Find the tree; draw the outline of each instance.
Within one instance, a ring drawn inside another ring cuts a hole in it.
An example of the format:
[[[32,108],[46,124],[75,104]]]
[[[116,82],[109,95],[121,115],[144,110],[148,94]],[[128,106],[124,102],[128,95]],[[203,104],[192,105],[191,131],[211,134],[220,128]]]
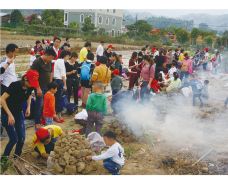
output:
[[[42,20],[46,26],[62,27],[64,26],[64,12],[61,10],[50,10],[46,9],[48,10],[44,10],[42,14]]]
[[[79,29],[79,24],[75,22],[71,22],[68,27],[72,29],[76,29],[75,30]]]
[[[144,20],[140,20],[136,22],[135,25],[137,33],[149,33],[151,31],[152,27],[151,25],[147,23],[148,22]]]
[[[42,20],[40,18],[39,19],[37,14],[32,14],[29,19],[29,22],[27,22],[31,25],[38,25],[42,24]]]
[[[105,35],[105,29],[103,28],[99,28],[98,33],[100,35]]]
[[[194,45],[196,42],[197,37],[198,38],[199,35],[200,37],[200,33],[201,33],[199,29],[195,28],[193,28],[191,32],[191,39]]]
[[[184,29],[180,28],[176,30],[176,34],[177,40],[179,43],[184,44],[188,42],[189,40],[189,35],[188,31],[187,31]]]
[[[95,30],[95,26],[92,22],[90,17],[86,17],[83,24],[82,29],[82,31],[86,33],[90,33],[94,31]]]
[[[206,44],[207,45],[211,47],[212,47],[213,41],[213,37],[211,36],[206,36],[204,39],[204,41]]]
[[[10,17],[10,21],[11,25],[15,27],[18,26],[22,25],[24,22],[24,18],[22,14],[19,10],[13,10],[11,13]]]

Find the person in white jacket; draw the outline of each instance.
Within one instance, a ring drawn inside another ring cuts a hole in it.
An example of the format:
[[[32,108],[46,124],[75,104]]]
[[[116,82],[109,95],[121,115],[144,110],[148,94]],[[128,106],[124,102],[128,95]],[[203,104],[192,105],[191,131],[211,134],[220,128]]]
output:
[[[120,168],[121,169],[124,165],[125,161],[124,154],[124,150],[122,146],[117,142],[115,133],[111,131],[107,131],[103,136],[104,141],[107,146],[109,146],[109,149],[101,154],[102,155],[92,156],[88,156],[87,159],[89,160],[93,160],[97,161],[99,160],[103,160],[103,165],[106,170],[113,175],[119,175]]]
[[[64,121],[62,117],[61,116],[61,112],[63,111],[62,102],[62,97],[63,91],[65,91],[67,90],[66,81],[66,72],[65,63],[70,57],[71,53],[68,51],[63,50],[61,53],[59,58],[55,61],[54,68],[54,80],[58,85],[57,91],[55,95],[56,101],[56,112],[58,115],[60,122],[62,122]]]

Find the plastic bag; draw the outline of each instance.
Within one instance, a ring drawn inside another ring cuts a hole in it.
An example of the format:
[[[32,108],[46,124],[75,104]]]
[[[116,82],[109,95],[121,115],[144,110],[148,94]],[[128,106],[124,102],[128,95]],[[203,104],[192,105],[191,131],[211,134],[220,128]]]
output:
[[[92,132],[88,135],[87,139],[89,142],[92,150],[95,151],[99,151],[103,148],[105,147],[105,143],[103,139],[100,135],[100,134],[96,132]]]
[[[192,88],[190,87],[185,87],[181,89],[182,94],[186,97],[189,97],[192,93]]]
[[[53,158],[55,154],[53,151],[51,151],[49,156],[47,160],[47,168],[50,169],[52,168],[54,163],[53,162]]]
[[[87,120],[88,116],[88,114],[86,110],[87,109],[83,109],[83,110],[75,115],[75,120]]]

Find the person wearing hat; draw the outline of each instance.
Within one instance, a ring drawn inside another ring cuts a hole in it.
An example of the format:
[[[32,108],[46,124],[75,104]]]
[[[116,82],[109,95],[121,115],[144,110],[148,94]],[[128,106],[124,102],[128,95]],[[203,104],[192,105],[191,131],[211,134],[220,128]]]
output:
[[[107,57],[108,60],[107,65],[109,68],[112,62],[111,59],[112,54],[112,50],[115,48],[111,45],[108,45],[107,49],[105,50],[103,56]]]
[[[32,91],[39,86],[39,81],[38,83],[39,76],[38,72],[33,70],[29,70],[22,78],[20,81],[17,81],[10,84],[10,85],[1,97],[2,110],[1,119],[2,124],[5,128],[9,138],[9,141],[5,148],[3,155],[3,157],[7,158],[10,154],[14,146],[16,145],[15,152],[16,155],[20,156],[21,154],[25,139],[25,130],[23,110],[23,104],[27,99],[27,107],[25,115],[27,118],[30,114],[31,96]]]
[[[91,78],[91,82],[102,82],[105,88],[110,82],[111,78],[111,73],[110,69],[106,66],[108,59],[107,61],[107,57],[103,56],[101,56],[99,61],[100,61],[101,64],[98,66],[96,66],[94,70]]]
[[[120,70],[116,69],[112,72],[113,76],[112,81],[111,80],[112,95],[114,95],[118,93],[122,88],[123,87],[123,83],[121,77],[119,75],[119,71]]]
[[[54,147],[58,137],[64,134],[61,128],[61,127],[54,125],[49,125],[38,129],[34,135],[32,144],[34,149],[42,158],[46,158],[47,159],[50,153],[50,152],[54,150]]]

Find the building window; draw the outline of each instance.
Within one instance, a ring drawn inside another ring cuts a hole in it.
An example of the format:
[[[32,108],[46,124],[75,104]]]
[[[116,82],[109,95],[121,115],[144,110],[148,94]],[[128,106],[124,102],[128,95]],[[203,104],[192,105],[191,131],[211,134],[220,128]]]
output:
[[[68,13],[65,13],[64,16],[64,21],[67,22],[68,20]]]
[[[112,25],[116,25],[116,18],[113,18],[112,21]]]
[[[100,16],[98,18],[98,23],[101,24],[102,24],[103,20],[103,18],[104,17]]]
[[[121,36],[119,35],[121,34],[119,30],[117,32],[117,36]]]
[[[81,14],[80,17],[80,22],[83,23],[84,23],[84,14]]]
[[[91,23],[93,18],[92,15],[87,16],[90,18],[91,21]]]
[[[106,25],[109,25],[109,18],[106,18]]]
[[[113,13],[116,13],[116,9],[113,9]]]
[[[109,9],[107,9],[107,12],[109,12]]]
[[[115,30],[113,29],[111,34],[113,38],[114,36],[115,38]]]

